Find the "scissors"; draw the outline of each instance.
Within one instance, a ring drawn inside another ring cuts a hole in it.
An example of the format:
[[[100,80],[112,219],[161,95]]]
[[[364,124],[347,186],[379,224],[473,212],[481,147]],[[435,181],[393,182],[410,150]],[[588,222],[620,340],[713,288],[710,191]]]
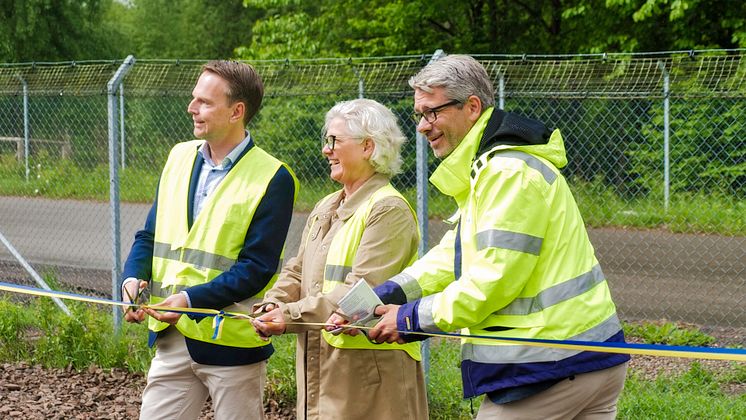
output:
[[[148,293],[146,289],[148,287],[139,288],[138,286],[134,299],[128,290],[125,286],[123,289],[125,293],[129,299],[131,304],[125,310],[125,312],[131,311],[136,311],[139,307],[139,306],[143,304],[147,301],[147,297]]]
[[[381,317],[375,315],[375,307],[374,311],[359,319],[353,320],[353,318],[347,315],[337,311],[332,312],[349,322],[349,323],[339,327],[329,332],[336,335],[337,335],[345,329],[349,329],[362,326],[363,327],[373,327],[380,321]],[[366,329],[359,330],[364,334],[368,341],[374,344],[381,344],[370,339]]]

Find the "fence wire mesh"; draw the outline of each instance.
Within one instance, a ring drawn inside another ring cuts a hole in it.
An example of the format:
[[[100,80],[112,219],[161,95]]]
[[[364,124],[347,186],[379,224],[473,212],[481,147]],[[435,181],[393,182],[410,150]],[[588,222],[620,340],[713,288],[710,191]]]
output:
[[[563,130],[570,164],[563,170],[574,190],[622,316],[627,319],[661,319],[738,328],[746,325],[746,130],[746,87],[744,50],[645,54],[541,56],[476,55],[488,69],[503,108],[538,119]],[[10,64],[0,68],[0,230],[38,270],[69,286],[105,294],[111,293],[112,233],[109,205],[109,135],[107,123],[107,84],[122,62],[99,62]],[[294,255],[306,214],[317,200],[335,188],[319,150],[324,113],[337,101],[366,96],[392,108],[410,141],[404,148],[404,171],[394,182],[416,204],[415,126],[408,117],[414,104],[407,80],[428,62],[430,55],[384,58],[263,61],[252,62],[265,81],[266,94],[261,111],[248,127],[259,145],[290,164],[301,181],[301,191],[287,246],[287,254]],[[120,166],[122,252],[125,257],[137,229],[141,227],[154,195],[160,171],[172,144],[192,138],[192,123],[185,110],[203,61],[138,60],[125,77],[121,91]],[[430,232],[429,247],[435,244],[448,227],[440,221],[456,207],[431,188],[429,198]],[[0,270],[4,280],[29,283],[18,264],[2,248]],[[431,171],[438,163],[430,153],[428,163]]]

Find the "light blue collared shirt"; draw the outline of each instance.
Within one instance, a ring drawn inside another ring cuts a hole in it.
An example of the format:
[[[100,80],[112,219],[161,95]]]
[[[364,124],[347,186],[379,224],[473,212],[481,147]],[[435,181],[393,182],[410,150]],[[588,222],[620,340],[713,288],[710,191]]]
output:
[[[232,150],[228,154],[219,165],[215,164],[210,155],[210,151],[206,142],[198,150],[204,160],[199,176],[194,198],[192,216],[195,221],[209,197],[225,177],[237,159],[250,142],[250,134],[248,130],[245,130],[246,135],[243,141]]]

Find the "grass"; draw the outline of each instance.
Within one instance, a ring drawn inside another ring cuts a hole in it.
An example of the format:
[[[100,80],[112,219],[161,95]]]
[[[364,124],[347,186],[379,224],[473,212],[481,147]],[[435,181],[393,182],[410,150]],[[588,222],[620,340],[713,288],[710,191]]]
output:
[[[146,347],[146,328],[142,325],[125,324],[120,334],[108,334],[112,324],[110,309],[81,303],[66,301],[75,316],[67,317],[48,298],[34,298],[26,302],[13,301],[7,295],[0,298],[0,363],[23,361],[47,367],[71,367],[81,370],[93,365],[105,368],[123,368],[135,372],[146,373],[153,352]],[[734,368],[725,373],[715,374],[695,362],[688,371],[677,376],[659,378],[653,381],[642,379],[633,372],[629,374],[619,405],[619,419],[666,419],[699,418],[736,419],[746,418],[746,395],[728,396],[721,389],[723,384],[746,384],[746,365],[734,363]],[[471,401],[462,399],[459,343],[453,340],[430,339],[430,362],[428,390],[431,418],[435,420],[469,419],[479,410],[479,398]],[[294,368],[295,337],[291,335],[272,339],[276,350],[268,365],[267,398],[272,398],[284,407],[293,406],[296,396]],[[679,345],[704,345],[711,342],[710,337],[692,328],[686,328],[670,323],[637,323],[624,326],[627,333],[646,342],[662,342]]]
[[[735,196],[709,193],[672,192],[667,210],[660,194],[651,194],[625,198],[616,193],[613,188],[599,181],[589,182],[573,182],[572,186],[576,199],[587,224],[593,227],[659,228],[682,233],[712,233],[728,235],[746,235],[746,201]],[[109,201],[109,169],[107,164],[84,168],[68,160],[57,160],[40,155],[30,169],[29,181],[25,181],[25,168],[10,154],[0,154],[0,196],[21,196],[103,201]],[[120,171],[120,197],[123,202],[151,202],[154,196],[159,176],[158,169],[151,168],[145,169],[128,167]],[[325,178],[301,179],[301,186],[295,207],[296,211],[310,211],[321,198],[338,188],[337,184]],[[450,216],[456,208],[453,201],[430,186],[428,200],[430,217],[443,218]],[[416,206],[416,189],[408,188],[402,193]]]

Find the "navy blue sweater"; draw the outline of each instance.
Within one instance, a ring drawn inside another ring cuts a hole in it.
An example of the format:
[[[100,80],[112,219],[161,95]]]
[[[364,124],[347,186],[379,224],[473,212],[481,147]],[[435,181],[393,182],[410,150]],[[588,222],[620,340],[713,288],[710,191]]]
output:
[[[244,245],[232,267],[209,282],[186,289],[192,307],[220,309],[255,295],[263,289],[275,274],[280,263],[280,257],[292,216],[293,199],[295,191],[295,183],[288,170],[283,165],[269,183],[266,193],[257,208],[245,236]],[[274,351],[271,345],[249,349],[223,346],[186,338],[187,347],[192,358],[196,363],[226,366],[249,364],[268,359]],[[151,280],[157,204],[157,197],[149,212],[144,228],[136,233],[134,242],[124,266],[122,279],[133,277],[145,280]],[[198,152],[193,167],[189,188],[188,217],[189,228],[193,225],[192,213],[194,197],[200,172],[204,161]],[[252,140],[233,164],[231,168],[254,146]],[[158,334],[150,332],[149,345],[153,346]]]

